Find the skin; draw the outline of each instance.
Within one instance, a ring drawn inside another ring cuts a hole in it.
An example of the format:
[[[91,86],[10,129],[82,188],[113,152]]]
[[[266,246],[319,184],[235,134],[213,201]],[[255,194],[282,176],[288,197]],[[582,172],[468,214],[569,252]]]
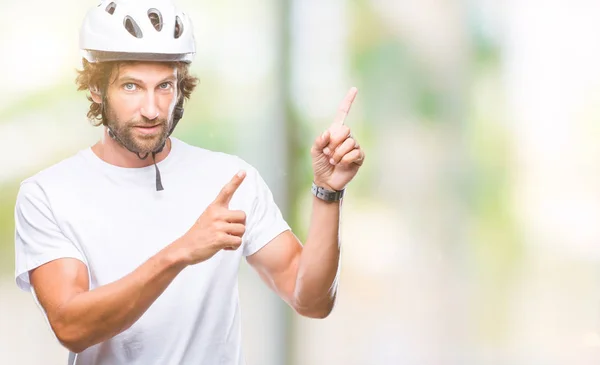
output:
[[[127,147],[144,155],[158,148],[166,139],[172,119],[173,112],[178,96],[178,92],[175,86],[177,82],[177,69],[160,63],[136,63],[121,66],[117,78],[113,77],[107,89],[107,104],[105,108],[108,126]],[[102,139],[91,148],[99,157],[112,164],[122,167],[143,167],[154,163],[151,159],[141,160],[134,154],[109,137],[107,128]],[[156,162],[161,161],[169,154],[171,142],[167,141],[167,145],[162,152],[156,155]],[[103,102],[102,97],[98,92],[91,92],[93,101],[99,104]]]
[[[66,258],[55,260],[30,271],[30,281],[57,337],[65,347],[74,352],[80,352],[91,346],[109,339],[125,330],[136,322],[184,268],[209,259],[220,250],[236,250],[240,247],[245,229],[246,217],[244,211],[229,210],[229,201],[245,178],[245,171],[239,171],[223,188],[190,229],[128,275],[112,283],[90,290],[87,269],[81,261]],[[307,317],[324,318],[330,314],[335,303],[340,255],[339,229],[341,202],[326,202],[314,197],[308,238],[303,245],[291,231],[285,231],[247,259],[268,286],[273,290],[299,314]],[[159,63],[136,63],[120,67],[119,78],[108,86],[106,112],[109,126],[120,138],[141,152],[150,152],[164,141],[178,95],[175,85],[178,70]],[[332,125],[314,141],[311,151],[314,179],[317,184],[330,190],[341,190],[354,178],[364,159],[364,152],[350,134],[350,128],[343,123],[358,90],[352,88],[342,103]],[[123,167],[144,167],[153,163],[151,159],[142,160],[112,139],[105,130],[104,137],[92,147],[93,152],[108,163]],[[164,150],[156,155],[157,162],[163,160],[171,150],[168,139]],[[94,102],[102,103],[102,96],[92,92]]]

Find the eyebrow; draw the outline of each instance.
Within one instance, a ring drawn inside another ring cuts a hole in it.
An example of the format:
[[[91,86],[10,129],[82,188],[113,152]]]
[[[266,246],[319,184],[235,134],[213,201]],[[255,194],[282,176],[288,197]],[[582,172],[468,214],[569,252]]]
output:
[[[129,82],[143,85],[145,83],[141,80],[130,76],[123,76],[118,79],[118,83],[122,84],[123,83],[129,83]],[[158,84],[161,84],[165,82],[169,81],[173,82],[176,81],[176,77],[172,75],[171,75],[158,82]]]

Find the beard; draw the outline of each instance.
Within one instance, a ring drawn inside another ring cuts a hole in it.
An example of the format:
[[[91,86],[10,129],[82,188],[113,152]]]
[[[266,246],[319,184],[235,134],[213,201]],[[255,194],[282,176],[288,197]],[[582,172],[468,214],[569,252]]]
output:
[[[139,154],[146,154],[154,152],[163,147],[168,137],[171,120],[164,118],[158,118],[151,120],[144,117],[137,119],[131,119],[125,122],[119,119],[114,111],[107,104],[106,113],[106,125],[116,137],[117,141],[130,151]],[[154,126],[158,125],[158,131],[151,133],[142,133],[135,127],[144,126]]]

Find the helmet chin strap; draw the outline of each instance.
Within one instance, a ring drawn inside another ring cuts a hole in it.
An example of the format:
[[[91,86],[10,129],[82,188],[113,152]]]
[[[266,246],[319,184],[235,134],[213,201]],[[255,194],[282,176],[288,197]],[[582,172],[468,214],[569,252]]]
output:
[[[156,163],[155,155],[163,151],[166,144],[167,139],[173,132],[177,124],[182,117],[184,112],[183,105],[183,99],[182,97],[175,107],[173,112],[172,125],[167,136],[167,138],[158,148],[151,152],[149,152],[142,156],[142,155],[139,151],[135,151],[130,148],[121,141],[111,128],[107,126],[108,133],[111,138],[131,152],[135,154],[139,159],[144,160],[151,154],[153,159],[154,164],[156,173],[156,190],[160,191],[164,190],[161,177],[160,172]],[[106,120],[105,115],[105,110],[106,100],[103,95],[102,110],[102,116],[104,121]]]

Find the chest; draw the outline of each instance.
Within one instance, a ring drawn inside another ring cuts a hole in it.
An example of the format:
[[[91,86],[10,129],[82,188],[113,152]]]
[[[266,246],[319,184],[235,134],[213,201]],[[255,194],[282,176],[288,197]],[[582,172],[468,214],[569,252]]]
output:
[[[96,194],[82,193],[80,198],[71,199],[69,206],[62,210],[60,216],[60,225],[65,235],[80,248],[87,261],[91,287],[101,286],[119,279],[130,273],[155,254],[185,234],[201,215],[212,200],[202,194],[177,194],[172,191],[145,191],[138,189],[125,190],[125,188],[111,194]],[[201,266],[209,273],[215,265],[208,264]],[[239,261],[239,257],[233,258],[230,254],[229,259],[235,259]]]

